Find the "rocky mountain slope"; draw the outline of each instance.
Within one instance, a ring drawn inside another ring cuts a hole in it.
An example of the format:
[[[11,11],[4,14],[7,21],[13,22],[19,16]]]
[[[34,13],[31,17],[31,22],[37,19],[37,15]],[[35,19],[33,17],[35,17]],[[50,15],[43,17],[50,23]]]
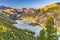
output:
[[[31,36],[30,33],[29,31],[29,33],[24,30],[19,29],[14,27],[14,26],[11,25],[11,22],[12,24],[14,20],[19,19],[30,19],[28,20],[33,21],[38,24],[42,26],[40,27],[43,27],[44,29],[46,19],[48,16],[52,16],[54,18],[55,26],[53,27],[56,27],[60,33],[60,3],[54,3],[56,4],[51,4],[42,8],[35,9],[31,8],[22,8],[18,9],[7,7],[5,7],[1,6],[0,9],[0,19],[2,18],[2,21],[1,19],[0,21],[1,21],[0,24],[1,28],[0,26],[0,32],[1,34],[0,39],[7,40],[36,40],[35,37]],[[4,20],[5,17],[6,20]],[[8,22],[7,23],[7,21],[8,21]],[[3,29],[4,29],[4,30],[3,31]],[[9,34],[9,32],[10,32],[10,33]],[[28,36],[28,34],[29,34],[29,35]],[[4,36],[3,37],[3,35],[4,35]]]
[[[42,8],[37,9],[38,13],[36,17],[37,17],[37,22],[43,25],[45,25],[45,21],[47,16],[52,16],[53,17],[55,22],[55,26],[59,31],[60,33],[60,3],[54,3],[56,4],[51,4]]]
[[[1,6],[0,9],[1,7],[0,14],[0,40],[36,40],[36,38],[34,36],[35,33],[34,32],[29,30],[16,28],[16,27],[12,25],[12,23],[16,23],[15,20],[17,19],[17,15],[18,15],[17,9],[15,9],[8,7]],[[15,12],[16,12],[16,13],[15,14]]]
[[[0,18],[0,40],[35,40],[37,39],[33,36],[35,33],[31,31],[27,30],[23,29],[25,30],[17,28],[10,23],[10,22],[5,19]]]
[[[44,24],[45,26],[45,22],[44,22],[47,16],[53,16],[55,20],[56,26],[60,26],[59,21],[60,23],[60,3],[53,3],[55,4],[51,4],[46,6],[42,8],[35,9],[31,8],[22,8],[18,9],[7,7],[1,6],[2,9],[4,9],[4,10],[0,10],[0,14],[2,15],[3,14],[7,16],[5,17],[8,17],[12,19],[18,19],[26,17],[27,18],[28,17],[34,18],[33,19],[41,24]],[[28,19],[29,19],[30,18],[28,18]]]

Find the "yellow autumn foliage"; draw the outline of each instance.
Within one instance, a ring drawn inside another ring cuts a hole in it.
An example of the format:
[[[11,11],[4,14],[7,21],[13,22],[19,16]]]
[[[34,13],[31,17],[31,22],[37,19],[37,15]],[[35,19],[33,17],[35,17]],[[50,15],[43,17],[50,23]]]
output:
[[[5,26],[1,25],[0,26],[0,31],[5,32],[8,30]]]
[[[2,32],[6,32],[7,30],[7,28],[6,27],[2,27]]]
[[[47,8],[53,8],[59,6],[56,4],[52,4]]]
[[[12,10],[15,11],[12,9],[5,9],[4,12],[11,14],[13,14]]]
[[[46,6],[43,8],[41,8],[41,10],[44,9],[44,11],[48,10],[49,8],[53,8],[59,6],[56,4],[52,4],[48,6]]]

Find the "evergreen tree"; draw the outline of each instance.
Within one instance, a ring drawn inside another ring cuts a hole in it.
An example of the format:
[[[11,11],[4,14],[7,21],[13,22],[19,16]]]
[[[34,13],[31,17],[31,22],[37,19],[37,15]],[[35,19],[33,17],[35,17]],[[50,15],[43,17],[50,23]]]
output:
[[[54,28],[54,21],[53,17],[49,17],[51,16],[47,17],[46,22],[46,29],[42,29],[40,32],[40,34],[38,38],[38,40],[57,40],[57,30],[58,29]]]
[[[45,40],[46,39],[45,36],[45,30],[43,28],[40,32],[40,36],[39,34],[38,40]]]
[[[54,28],[54,21],[53,17],[51,17],[49,16],[46,20],[46,35],[47,39],[45,40],[57,40],[57,30],[58,29]]]

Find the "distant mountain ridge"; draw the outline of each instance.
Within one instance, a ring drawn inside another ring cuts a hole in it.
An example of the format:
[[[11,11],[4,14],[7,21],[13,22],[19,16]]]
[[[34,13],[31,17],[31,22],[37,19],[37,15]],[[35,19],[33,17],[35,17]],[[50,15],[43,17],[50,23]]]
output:
[[[60,1],[59,3],[54,3],[60,5]]]
[[[0,10],[11,9],[15,9],[15,8],[4,6],[0,6]],[[26,10],[27,8],[21,8],[22,10]],[[33,8],[29,8],[31,10],[36,10]],[[56,3],[54,4],[60,5],[60,3]],[[19,7],[18,9],[20,9]]]
[[[5,6],[0,6],[0,10],[11,9],[17,9],[15,8]],[[28,9],[33,10],[34,10],[34,8],[29,8]],[[26,10],[27,8],[26,8],[22,8],[21,9]],[[19,10],[21,8],[18,8]]]
[[[13,18],[18,18],[19,19],[23,17],[31,17],[35,19],[36,19],[36,22],[38,20],[40,24],[45,24],[42,22],[45,22],[46,17],[49,16],[53,16],[55,21],[56,21],[55,24],[56,22],[56,26],[60,26],[60,22],[59,24],[60,20],[60,3],[53,3],[55,4],[51,4],[46,6],[45,7],[36,9],[32,8],[20,8],[18,9],[7,7],[0,6],[2,7],[1,10],[3,7],[3,10],[0,11],[0,12],[3,11],[4,14],[5,13],[9,15],[8,17]]]
[[[35,33],[33,31],[22,29],[20,29],[12,25],[13,23],[17,23],[15,21],[19,16],[20,18],[20,13],[24,12],[26,10],[16,9],[10,7],[0,6],[0,40],[37,40],[34,36]]]
[[[0,10],[11,9],[13,9],[11,7],[1,6],[0,5]]]
[[[30,35],[30,32],[29,31],[21,30],[21,29],[16,28],[15,26],[11,25],[11,22],[17,19],[23,18],[24,19],[24,18],[27,18],[28,19],[30,18],[30,20],[31,20],[35,22],[36,21],[36,23],[38,23],[41,27],[45,27],[45,21],[46,21],[46,19],[48,16],[52,16],[54,18],[55,26],[59,30],[60,33],[60,29],[59,28],[60,28],[60,3],[54,3],[54,4],[50,4],[50,5],[48,5],[42,8],[34,9],[33,8],[19,8],[19,9],[11,8],[11,7],[0,6],[0,25],[1,26],[0,29],[1,31],[0,32],[1,33],[1,40],[38,40],[33,35]],[[34,21],[34,20],[36,20]],[[1,28],[3,28],[1,29]],[[33,20],[32,19],[33,19]],[[8,28],[9,28],[9,29]],[[10,33],[9,33],[10,32]],[[4,34],[5,33],[5,34]]]

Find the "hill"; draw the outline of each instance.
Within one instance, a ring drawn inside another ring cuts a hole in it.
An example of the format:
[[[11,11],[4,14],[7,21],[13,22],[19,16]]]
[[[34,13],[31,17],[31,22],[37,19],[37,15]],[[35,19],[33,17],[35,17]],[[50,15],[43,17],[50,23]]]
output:
[[[24,30],[17,28],[10,23],[9,22],[9,21],[4,20],[6,19],[1,19],[0,17],[0,40],[35,40],[37,39],[33,36],[35,33],[31,31],[27,30],[24,29]]]
[[[36,38],[34,36],[35,33],[32,31],[24,29],[20,29],[12,25],[13,23],[17,23],[15,22],[16,18],[15,20],[16,16],[15,18],[14,13],[13,15],[11,14],[7,14],[2,11],[0,13],[0,40],[36,40]],[[10,16],[9,17],[9,15],[10,15]]]
[[[2,26],[0,28],[1,32],[0,30],[1,34],[1,35],[0,39],[7,40],[11,39],[9,40],[36,40],[36,38],[31,34],[33,34],[35,33],[30,31],[19,29],[12,25],[13,21],[15,24],[15,20],[20,19],[24,20],[22,19],[24,19],[34,22],[38,24],[42,27],[44,28],[45,26],[46,21],[45,23],[47,17],[50,16],[52,16],[54,18],[55,26],[53,27],[56,27],[60,33],[60,3],[53,3],[55,4],[51,4],[46,6],[42,8],[35,9],[31,8],[22,8],[18,9],[7,7],[8,8],[4,8],[6,7],[0,8],[4,10],[0,10],[0,19],[2,18],[2,20],[0,20],[0,26]],[[10,38],[8,39],[6,38]],[[4,30],[3,31],[3,29],[4,29]],[[3,37],[3,35],[4,35],[4,36]]]
[[[49,16],[52,16],[54,18],[55,26],[60,32],[60,3],[54,3],[56,4],[51,4],[46,6],[42,8],[38,8],[37,10],[38,12],[36,16],[37,20],[36,21],[41,24],[44,25],[45,25],[46,18]]]

